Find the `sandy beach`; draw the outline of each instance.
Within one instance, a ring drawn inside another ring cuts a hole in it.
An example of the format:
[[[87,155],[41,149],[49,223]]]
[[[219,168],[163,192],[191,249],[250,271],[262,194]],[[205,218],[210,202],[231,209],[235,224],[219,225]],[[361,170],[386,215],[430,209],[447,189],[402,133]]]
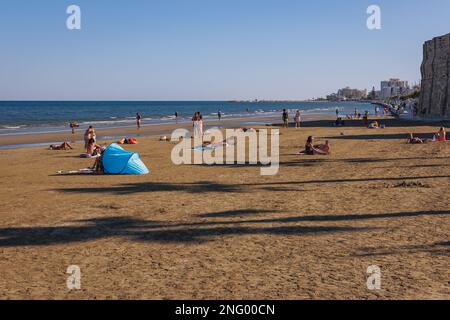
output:
[[[74,170],[91,166],[92,160],[79,158],[83,145],[77,142],[73,151],[50,151],[42,147],[0,151],[0,275],[0,299],[21,299],[449,299],[450,227],[449,223],[450,145],[445,143],[406,145],[405,138],[410,131],[428,137],[438,128],[418,123],[403,123],[386,119],[387,129],[370,131],[356,121],[343,128],[332,128],[327,121],[310,122],[302,129],[282,129],[280,139],[280,170],[277,176],[262,177],[257,166],[239,166],[173,165],[169,156],[175,143],[158,141],[158,136],[140,137],[139,144],[125,149],[138,152],[151,171],[147,176],[56,175],[58,170]],[[331,156],[291,156],[300,150],[308,135],[331,140],[333,151]],[[367,288],[367,268],[371,265],[380,266],[382,274],[382,290],[372,291]],[[81,290],[68,290],[66,286],[68,265],[78,265],[81,269]]]

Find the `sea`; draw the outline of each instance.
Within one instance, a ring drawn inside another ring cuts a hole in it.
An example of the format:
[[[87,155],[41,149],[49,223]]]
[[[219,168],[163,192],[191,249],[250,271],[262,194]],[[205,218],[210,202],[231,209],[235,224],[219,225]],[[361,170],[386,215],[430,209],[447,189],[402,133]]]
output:
[[[216,120],[219,109],[223,119],[243,119],[251,123],[252,119],[260,119],[266,117],[281,116],[282,109],[287,109],[293,115],[299,109],[303,115],[314,114],[321,114],[326,115],[335,114],[337,108],[340,115],[353,114],[356,108],[363,114],[366,110],[373,113],[373,106],[367,103],[357,102],[247,102],[221,101],[88,101],[0,101],[0,135],[8,135],[31,134],[61,132],[69,130],[69,122],[77,122],[82,130],[91,125],[97,128],[107,128],[130,127],[135,125],[136,112],[141,114],[143,127],[149,125],[171,124],[175,123],[175,111],[179,114],[178,122],[189,122],[195,112],[200,111],[206,121],[210,119]]]

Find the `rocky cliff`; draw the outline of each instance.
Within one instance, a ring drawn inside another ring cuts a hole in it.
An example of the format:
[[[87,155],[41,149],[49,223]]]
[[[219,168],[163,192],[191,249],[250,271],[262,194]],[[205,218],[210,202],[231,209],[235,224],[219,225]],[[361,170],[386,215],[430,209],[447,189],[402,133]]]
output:
[[[420,105],[419,106],[419,115],[448,118],[450,117],[450,79],[449,75],[450,55],[450,33],[441,37],[437,37],[432,40],[425,42],[424,47],[424,59],[421,68],[422,77]]]

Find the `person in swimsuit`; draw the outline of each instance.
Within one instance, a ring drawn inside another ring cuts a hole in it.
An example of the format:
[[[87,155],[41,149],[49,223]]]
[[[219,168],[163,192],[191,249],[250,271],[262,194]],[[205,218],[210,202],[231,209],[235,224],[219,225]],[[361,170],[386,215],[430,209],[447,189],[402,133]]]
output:
[[[417,137],[414,137],[413,133],[412,132],[407,140],[407,144],[421,144],[425,143],[425,141]]]
[[[90,139],[88,145],[88,146],[86,149],[86,154],[91,156],[95,156],[103,153],[103,147],[97,144],[95,140],[94,139]]]
[[[296,128],[300,128],[301,126],[301,115],[299,110],[297,110],[297,111],[294,118],[295,122],[295,126]]]
[[[60,145],[50,145],[49,149],[52,150],[71,150],[74,148],[67,142],[65,142]]]
[[[282,119],[283,121],[283,128],[288,128],[289,126],[289,122],[288,124],[289,119],[289,115],[287,110],[285,109],[283,109]]]
[[[90,127],[85,131],[84,136],[85,145],[85,149],[87,149],[89,142],[92,139],[96,140],[96,136],[95,131],[92,126],[88,126]]]
[[[136,113],[136,120],[137,128],[140,129],[141,127],[141,122],[142,118],[140,114],[138,113]]]
[[[446,140],[446,131],[444,127],[441,127],[439,131],[436,135],[436,137],[437,141],[441,142],[445,142]]]
[[[326,139],[325,144],[318,145],[314,147],[317,150],[319,150],[323,152],[322,154],[323,154],[327,155],[331,153],[331,146],[328,139],[327,141]]]
[[[330,146],[328,140],[325,145],[314,146],[314,138],[313,136],[309,136],[306,142],[305,146],[305,150],[301,153],[299,154],[310,155],[325,155],[329,154],[330,150]]]

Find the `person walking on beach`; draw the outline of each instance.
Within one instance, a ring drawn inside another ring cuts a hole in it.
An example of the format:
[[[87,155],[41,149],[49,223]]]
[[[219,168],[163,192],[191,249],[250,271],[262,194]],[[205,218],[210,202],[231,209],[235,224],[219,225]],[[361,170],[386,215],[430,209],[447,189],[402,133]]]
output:
[[[140,114],[138,113],[136,113],[136,120],[137,128],[140,129],[141,127],[141,122],[142,118]]]
[[[219,123],[221,120],[222,114],[220,109],[218,112],[218,117]]]
[[[283,109],[282,119],[283,121],[283,128],[288,128],[289,126],[289,115],[287,110],[285,109]]]
[[[295,126],[296,128],[300,128],[301,126],[301,115],[299,110],[296,111],[298,112],[296,112],[294,120],[295,120]]]
[[[179,114],[176,110],[175,115],[176,124],[178,124],[178,120]]]

